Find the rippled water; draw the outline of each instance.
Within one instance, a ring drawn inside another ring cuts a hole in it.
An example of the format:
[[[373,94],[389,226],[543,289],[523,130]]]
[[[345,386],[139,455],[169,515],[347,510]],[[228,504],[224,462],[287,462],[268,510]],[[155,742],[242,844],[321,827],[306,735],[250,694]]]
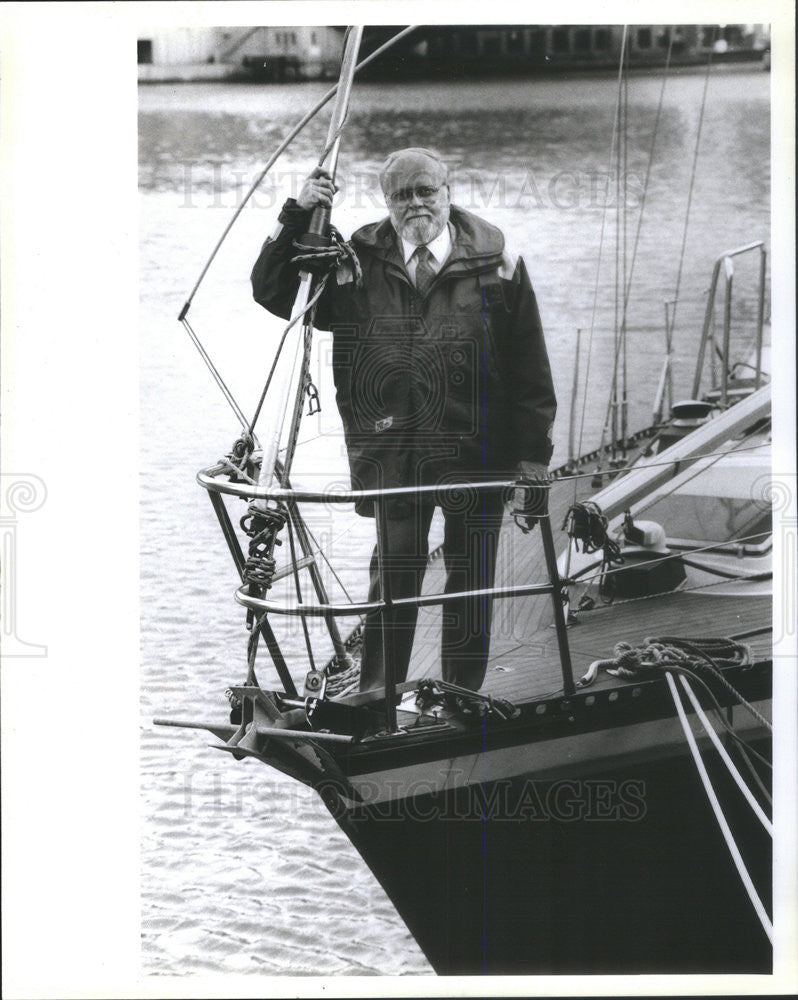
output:
[[[327,89],[321,85],[212,85],[149,86],[140,89],[140,293],[142,436],[141,472],[142,845],[143,963],[150,973],[243,972],[278,974],[423,974],[431,971],[389,901],[312,792],[253,761],[237,762],[209,748],[210,733],[153,728],[153,716],[224,720],[224,688],[245,674],[245,635],[241,610],[231,598],[238,580],[204,491],[194,484],[195,472],[223,455],[237,435],[238,424],[176,318],[207,256],[244,192],[287,130]],[[618,295],[614,278],[616,223],[602,205],[616,200],[615,179],[606,180],[616,87],[613,78],[581,78],[552,80],[357,86],[340,161],[342,192],[333,220],[345,234],[381,215],[374,172],[389,150],[406,145],[435,146],[453,169],[453,199],[501,226],[513,250],[524,254],[538,297],[560,401],[554,462],[565,461],[576,330],[583,328],[582,383],[590,329],[594,327],[582,450],[597,445],[605,413]],[[722,66],[710,78],[695,177],[692,162],[704,84],[703,73],[685,72],[667,82],[635,264],[631,260],[661,82],[655,75],[632,76],[628,92],[626,270],[632,282],[628,313],[631,427],[647,422],[664,350],[664,300],[673,297],[684,238],[679,305],[676,312],[677,384],[685,395],[712,261],[723,250],[769,234],[769,75],[755,69]],[[276,222],[277,207],[312,166],[327,137],[323,113],[297,140],[242,215],[195,299],[189,319],[247,415],[253,410],[281,325],[252,302],[247,276],[261,243]],[[346,482],[346,467],[326,359],[330,339],[319,333],[312,367],[325,409],[303,425],[294,481]],[[328,545],[346,585],[362,594],[373,525],[345,513],[343,523],[318,512],[310,525]],[[752,268],[740,267],[737,320],[753,315]],[[307,667],[300,638],[281,629],[299,679]],[[683,221],[692,177],[694,199],[685,238]],[[606,260],[597,275],[598,247]]]

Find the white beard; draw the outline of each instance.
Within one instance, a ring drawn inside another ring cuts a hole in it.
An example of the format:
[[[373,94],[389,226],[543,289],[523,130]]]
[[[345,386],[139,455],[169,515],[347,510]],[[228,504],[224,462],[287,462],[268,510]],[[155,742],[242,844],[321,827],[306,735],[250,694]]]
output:
[[[426,217],[424,218],[414,219],[407,222],[401,235],[409,242],[418,245],[425,245],[435,238],[443,228],[439,226],[437,220]]]
[[[395,213],[391,212],[391,220],[395,230],[407,241],[418,246],[428,244],[442,231],[447,221],[448,211],[442,219],[440,212],[435,214],[400,222],[396,217]]]

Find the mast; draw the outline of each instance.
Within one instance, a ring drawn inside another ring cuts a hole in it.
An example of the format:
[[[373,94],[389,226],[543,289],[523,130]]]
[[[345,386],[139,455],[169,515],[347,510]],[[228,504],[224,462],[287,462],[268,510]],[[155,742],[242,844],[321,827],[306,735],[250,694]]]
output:
[[[315,276],[311,270],[302,270],[297,294],[291,314],[293,326],[285,343],[273,386],[273,404],[263,446],[263,455],[258,485],[262,487],[271,487],[275,478],[275,467],[290,399],[305,348],[310,346],[312,327],[308,305],[311,300]],[[346,37],[339,86],[329,127],[326,146],[319,165],[327,161],[327,169],[334,181],[337,167],[342,129],[347,115],[359,48],[363,32],[363,26],[356,26],[349,29]],[[310,245],[327,246],[330,221],[330,209],[318,205],[313,214],[308,234],[303,237],[303,243]],[[284,475],[289,475],[292,455],[287,454]],[[267,501],[256,501],[263,509]],[[303,387],[300,383],[297,391],[302,392]]]
[[[273,370],[274,383],[258,481],[258,487],[270,488],[277,477],[283,486],[288,484],[302,410],[302,404],[313,333],[312,320],[314,287],[317,283],[313,269],[301,270],[299,285],[285,339]],[[280,529],[288,522],[297,599],[302,602],[294,542],[294,531],[305,558],[309,558],[312,583],[319,599],[327,601],[324,585],[315,563],[305,525],[295,504],[283,505],[263,498],[251,501],[244,530],[250,536],[249,555],[243,576],[251,596],[262,597],[271,584],[274,571],[274,551]],[[342,131],[347,115],[363,30],[361,26],[349,28],[345,38],[341,74],[325,147],[318,165],[328,164],[327,169],[334,181]],[[302,245],[322,248],[329,245],[330,209],[318,205],[313,213],[308,233],[302,236]],[[325,675],[316,668],[305,618],[302,623],[310,668],[305,681],[306,692],[324,696]],[[346,648],[334,619],[329,616],[326,621],[336,655],[344,664],[347,660]],[[258,634],[266,619],[263,615],[249,645],[248,683],[255,683],[254,664]],[[286,454],[283,463],[278,462],[280,443],[289,408],[292,414]],[[280,675],[288,693],[293,693],[293,682],[285,669]],[[251,630],[255,621],[251,609],[246,616]],[[294,401],[291,407],[292,388],[295,384]]]

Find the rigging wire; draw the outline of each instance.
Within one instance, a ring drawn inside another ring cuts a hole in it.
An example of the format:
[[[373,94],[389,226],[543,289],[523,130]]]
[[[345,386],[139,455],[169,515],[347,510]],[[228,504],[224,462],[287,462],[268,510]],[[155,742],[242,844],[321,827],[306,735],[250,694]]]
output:
[[[691,467],[690,474],[680,478],[678,485],[671,484],[671,490],[660,492],[655,490],[653,495],[644,503],[636,509],[635,516],[639,516],[660,500],[671,495],[718,463],[722,457],[736,454],[745,449],[731,448],[726,451],[717,453],[712,456],[712,460],[705,464],[696,462]],[[759,432],[756,428],[745,433],[742,437],[743,442]]]
[[[325,275],[321,280],[318,287],[303,310],[296,315],[287,325],[284,330],[276,350],[274,358],[253,417],[247,425],[247,433],[252,434],[263,405],[281,354],[289,332],[299,321],[304,319],[320,298],[325,288],[329,275]]]
[[[330,570],[334,578],[339,585],[345,597],[352,603],[352,598],[348,590],[340,578],[318,540],[317,540],[309,526],[306,524],[305,529],[309,537],[316,547],[316,551],[322,558]],[[350,529],[346,528],[336,538],[332,539],[330,545],[334,544],[340,538],[350,533]],[[362,623],[364,616],[360,614],[359,618]]]
[[[627,360],[627,337],[626,310],[630,280],[627,275],[628,263],[627,256],[628,250],[628,122],[629,56],[627,52],[627,72],[624,79],[624,119],[623,142],[623,284],[624,291],[620,336],[622,350],[622,378],[621,423],[622,455],[625,461],[627,453],[627,419],[628,397]]]
[[[646,461],[644,465],[627,465],[612,470],[614,475],[619,479],[625,473],[647,469],[696,462],[704,458],[720,457],[760,450],[762,444],[741,448],[736,448],[730,451],[709,452],[692,455],[687,458],[676,458],[663,462],[652,462]],[[563,482],[573,480],[593,478],[596,472],[577,473],[563,472],[560,476],[555,469],[554,474],[554,482]],[[332,436],[337,431],[325,431],[308,438],[304,438],[298,442],[297,448],[321,439]],[[285,452],[285,445],[280,450]]]
[[[696,136],[685,214],[682,238],[671,317],[671,328],[675,329],[675,317],[678,304],[686,248],[689,220],[694,190],[700,144],[707,98],[709,80],[712,63],[713,47],[710,47],[707,59],[707,64],[697,127]],[[717,36],[717,25],[713,42]]]
[[[280,484],[285,488],[288,484],[289,469],[292,465],[296,450],[296,446],[305,398],[305,387],[309,376],[310,358],[312,346],[312,326],[313,320],[312,315],[310,321],[303,326],[303,351],[298,383],[303,389],[296,394],[283,465],[284,469]]]
[[[237,207],[213,249],[185,302],[178,317],[186,330],[237,418],[247,433],[252,435],[255,419],[249,425],[241,409],[186,318],[195,295],[234,224],[250,199],[280,156],[313,118],[337,93],[339,84],[335,84],[294,127],[274,152]],[[356,66],[355,74],[369,64],[418,27],[408,26],[389,39]],[[343,127],[343,122],[330,143],[323,153],[318,165],[323,163]]]
[[[287,520],[288,535],[291,557],[292,576],[294,580],[297,602],[301,606],[303,603],[302,590],[297,563],[293,521],[289,510],[289,516]],[[311,672],[316,670],[311,640],[308,627],[306,615],[300,614],[300,618]]]
[[[198,337],[185,316],[181,320],[191,339],[231,408],[244,429],[248,431],[248,422],[240,407],[204,348]]]
[[[763,928],[771,944],[773,943],[773,926],[758,895],[729,827],[709,778],[687,718],[671,672],[666,670],[665,675],[682,728],[707,796],[742,882]]]
[[[590,369],[592,356],[592,346],[596,317],[601,266],[608,206],[605,200],[600,231],[599,246],[589,335],[585,376],[585,394],[583,404],[577,453],[581,455],[586,413],[587,389],[589,382]],[[628,25],[624,25],[621,46],[621,55],[619,68],[618,91],[616,98],[616,106],[613,119],[613,129],[607,167],[607,176],[611,171],[612,159],[616,138],[618,107],[620,100],[620,87],[623,68],[624,56],[627,44]],[[574,498],[577,496],[574,490]]]
[[[618,355],[621,339],[624,341],[624,368],[626,363],[625,356],[625,343],[628,308],[643,221],[650,182],[654,153],[658,136],[666,86],[669,78],[672,47],[672,33],[670,34],[663,75],[647,161],[643,190],[631,257],[628,280],[624,280],[624,293],[621,320],[622,339],[616,337],[615,355],[613,361],[613,370],[614,374],[613,387],[617,384]],[[606,438],[613,400],[612,391],[608,402],[599,450],[603,449]],[[586,407],[586,395],[582,406]],[[616,288],[617,286],[617,267],[616,269]],[[580,434],[580,453],[582,442]],[[628,73],[626,77],[628,83]]]

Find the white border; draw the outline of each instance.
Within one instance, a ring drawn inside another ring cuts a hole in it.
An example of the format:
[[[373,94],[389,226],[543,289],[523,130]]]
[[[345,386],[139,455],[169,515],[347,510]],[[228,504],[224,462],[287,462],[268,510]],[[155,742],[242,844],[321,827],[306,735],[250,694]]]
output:
[[[323,995],[510,995],[569,994],[575,995],[776,993],[796,991],[795,850],[777,858],[778,970],[774,977],[558,977],[475,979],[268,979],[249,977],[142,977],[139,972],[137,752],[138,738],[137,490],[138,430],[136,131],[136,69],[133,55],[138,26],[271,23],[471,23],[549,20],[550,8],[526,3],[365,2],[5,4],[0,8],[2,165],[2,398],[4,471],[39,474],[49,494],[15,566],[21,632],[49,646],[43,660],[8,660],[3,669],[3,994],[7,997],[241,997]],[[558,4],[557,22],[770,22],[773,27],[774,214],[772,232],[774,320],[792,331],[794,319],[794,18],[791,3],[693,0],[644,11],[638,3]],[[795,342],[790,335],[780,341],[774,384],[775,425],[781,431],[774,454],[775,471],[794,469]],[[779,731],[795,730],[795,648],[783,648],[775,702]],[[796,770],[794,741],[776,748],[781,779],[793,784]],[[775,821],[795,847],[795,805],[788,794]]]

